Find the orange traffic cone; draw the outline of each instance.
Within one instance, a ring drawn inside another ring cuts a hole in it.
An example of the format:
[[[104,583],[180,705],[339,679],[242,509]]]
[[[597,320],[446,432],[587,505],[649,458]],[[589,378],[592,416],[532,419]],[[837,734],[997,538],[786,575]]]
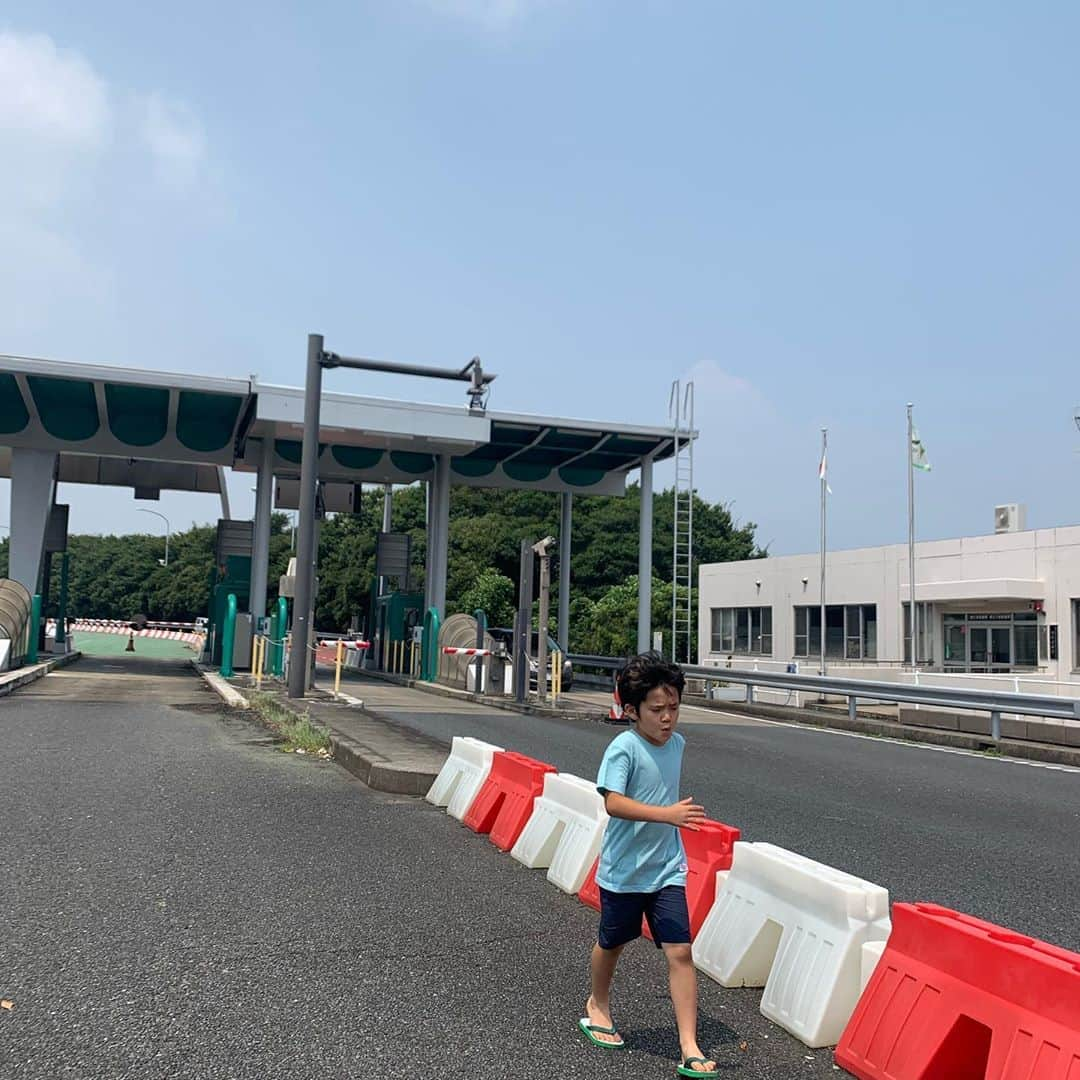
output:
[[[129,631],[129,640],[125,649],[126,652],[135,652],[134,637],[133,631]]]
[[[617,683],[613,690],[613,702],[609,709],[609,720],[623,720],[623,709],[619,693]]]

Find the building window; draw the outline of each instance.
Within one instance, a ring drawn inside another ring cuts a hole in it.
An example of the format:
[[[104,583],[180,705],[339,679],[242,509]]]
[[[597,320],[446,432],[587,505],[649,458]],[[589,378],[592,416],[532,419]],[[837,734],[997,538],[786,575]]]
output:
[[[932,627],[934,615],[933,603],[917,602],[917,654],[919,663],[933,663],[933,638]],[[910,603],[904,601],[903,608],[904,662],[910,664],[911,660],[911,642]]]
[[[877,658],[876,637],[876,604],[857,605],[827,605],[825,612],[825,650],[827,659],[872,660]],[[795,621],[794,657],[819,657],[821,648],[821,606],[801,606],[794,609]]]
[[[1080,599],[1074,599],[1071,601],[1072,613],[1072,625],[1073,629],[1072,640],[1072,666],[1073,670],[1080,670]]]
[[[772,607],[742,607],[736,608],[711,609],[711,652],[729,655],[772,655]]]

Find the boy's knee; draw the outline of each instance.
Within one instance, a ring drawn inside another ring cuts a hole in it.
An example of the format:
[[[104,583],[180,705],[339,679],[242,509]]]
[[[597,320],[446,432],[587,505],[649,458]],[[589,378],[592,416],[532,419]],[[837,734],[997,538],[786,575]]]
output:
[[[611,958],[617,958],[625,948],[625,944],[620,944],[611,948],[607,948],[597,942],[594,945],[594,953]]]
[[[692,956],[691,945],[688,943],[680,943],[676,944],[665,944],[663,948],[669,963],[678,964],[688,964],[692,963]]]

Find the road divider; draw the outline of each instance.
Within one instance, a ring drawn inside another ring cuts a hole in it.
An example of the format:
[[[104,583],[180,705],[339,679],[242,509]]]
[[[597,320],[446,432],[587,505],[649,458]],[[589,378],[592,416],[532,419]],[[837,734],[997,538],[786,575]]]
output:
[[[571,774],[549,773],[544,776],[543,792],[535,803],[532,815],[511,851],[513,857],[529,868],[548,868],[547,879],[568,894],[577,893],[596,860],[608,819],[603,800],[594,783]]]
[[[543,790],[545,775],[556,772],[553,766],[512,751],[494,753],[490,771],[472,805],[461,821],[475,832],[489,835],[489,839],[501,850],[509,851],[516,842],[532,814],[535,802]]]
[[[888,890],[771,844],[737,842],[731,868],[718,889],[715,902],[692,947],[696,966],[725,987],[764,986],[760,1012],[812,1048],[836,1044],[859,1000],[862,985],[863,943],[887,939],[890,927]]]
[[[893,928],[882,957],[837,1047],[835,1062],[862,1080],[966,1080],[1072,1080],[1080,1075],[1080,955],[938,905],[897,903],[892,907]]]
[[[446,807],[448,814],[458,820],[462,820],[470,808],[491,770],[494,755],[503,751],[501,747],[470,737],[454,736],[450,754],[425,797],[427,801],[437,806]]]

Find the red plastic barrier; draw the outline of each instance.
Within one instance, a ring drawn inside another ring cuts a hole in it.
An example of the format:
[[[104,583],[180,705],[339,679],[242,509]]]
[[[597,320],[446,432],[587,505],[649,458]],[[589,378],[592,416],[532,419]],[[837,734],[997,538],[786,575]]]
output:
[[[597,858],[590,870],[578,895],[580,901],[600,912],[600,898],[599,887],[596,881],[599,862]]]
[[[535,800],[542,792],[545,774],[557,771],[555,767],[512,751],[500,751],[493,755],[491,770],[463,820],[465,825],[477,832],[490,834],[491,842],[506,852],[513,846],[532,814]]]
[[[1080,1075],[1080,955],[934,904],[896,904],[892,907],[892,931],[884,953],[838,1045],[836,1063],[863,1080],[1073,1080]]]
[[[730,869],[733,856],[733,845],[741,836],[740,829],[705,818],[700,824],[700,830],[696,832],[685,829],[681,831],[688,866],[686,891],[692,939],[696,936],[715,900],[716,871]],[[580,900],[596,910],[600,909],[599,887],[596,882],[598,860],[589,873],[578,895]],[[643,933],[651,939],[647,924],[643,923]]]
[[[734,843],[741,837],[740,829],[709,819],[698,822],[699,831],[680,830],[687,859],[687,878],[686,893],[692,941],[696,936],[715,900],[716,871],[731,869]],[[643,924],[643,933],[651,940],[647,924]]]

